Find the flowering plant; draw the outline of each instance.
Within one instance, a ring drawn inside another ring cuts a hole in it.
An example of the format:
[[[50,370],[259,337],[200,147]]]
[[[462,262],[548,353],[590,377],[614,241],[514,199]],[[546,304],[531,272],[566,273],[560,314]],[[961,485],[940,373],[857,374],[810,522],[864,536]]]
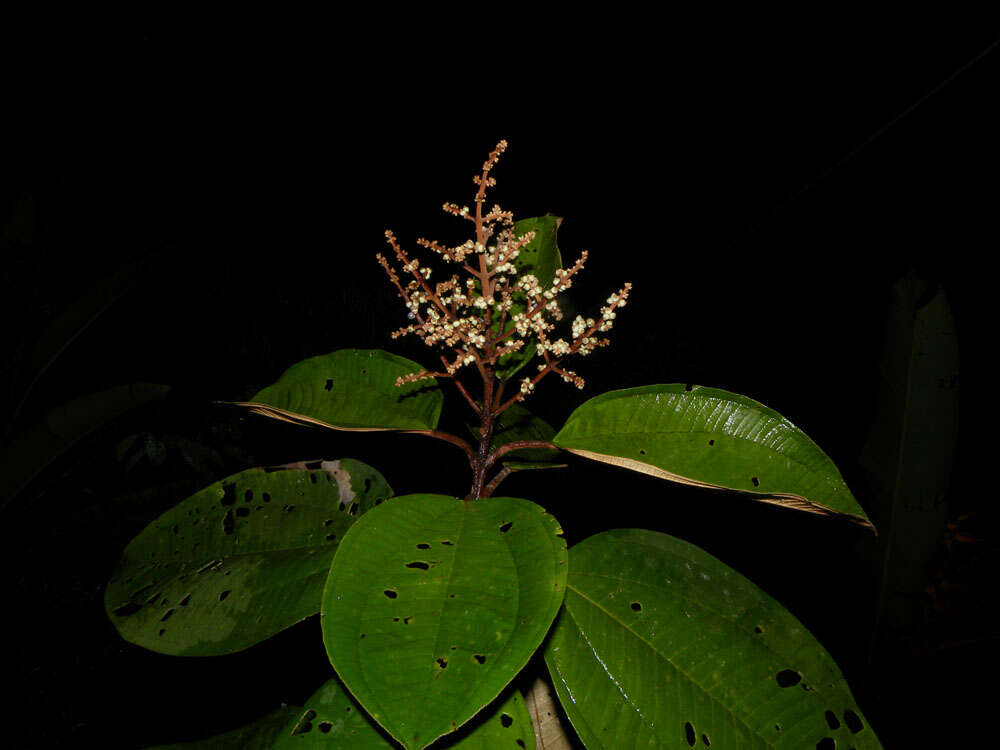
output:
[[[673,383],[608,392],[580,404],[557,432],[522,404],[550,372],[581,389],[585,380],[564,362],[602,348],[632,289],[627,283],[607,298],[593,319],[577,315],[562,335],[560,297],[584,268],[587,253],[564,270],[555,239],[560,220],[548,216],[516,221],[509,211],[484,206],[494,167],[507,144],[501,140],[477,176],[473,209],[446,202],[444,211],[473,224],[472,237],[453,247],[422,238],[416,242],[437,261],[419,261],[387,231],[392,257],[376,256],[407,308],[409,321],[392,336],[414,335],[433,351],[441,366],[433,370],[380,350],[341,350],[298,363],[241,407],[275,419],[336,430],[389,430],[439,439],[460,448],[469,460],[473,483],[464,499],[434,494],[396,496],[378,470],[349,458],[244,470],[200,491],[154,521],[127,547],[105,594],[108,614],[125,639],[161,653],[200,656],[238,652],[318,612],[332,674],[304,706],[283,708],[230,736],[233,744],[266,747],[552,747],[568,741],[555,718],[549,684],[578,739],[589,748],[685,746],[754,747],[880,747],[831,656],[787,610],[740,574],[686,541],[639,528],[608,531],[567,546],[557,519],[530,500],[492,496],[511,472],[551,467],[561,451],[681,483],[740,492],[756,500],[872,526],[831,460],[789,420],[750,398],[714,388]],[[479,420],[473,442],[439,429],[442,380],[453,384]],[[547,671],[524,696],[513,682],[539,651]]]

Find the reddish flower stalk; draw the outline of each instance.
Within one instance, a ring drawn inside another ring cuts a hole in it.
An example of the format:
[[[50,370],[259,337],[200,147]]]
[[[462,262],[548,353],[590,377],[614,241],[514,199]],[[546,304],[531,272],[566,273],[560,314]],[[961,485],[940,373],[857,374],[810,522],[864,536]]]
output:
[[[562,315],[556,296],[569,289],[588,258],[585,251],[570,269],[558,269],[550,285],[543,287],[536,276],[517,262],[521,252],[534,238],[534,231],[516,236],[513,215],[496,205],[484,213],[486,190],[496,184],[491,172],[508,143],[501,140],[484,163],[480,174],[473,178],[477,188],[473,209],[445,202],[445,212],[474,223],[474,237],[453,248],[421,237],[416,243],[459,271],[432,285],[433,269],[413,258],[400,246],[391,230],[385,235],[401,270],[411,278],[404,284],[390,261],[380,253],[376,257],[405,303],[411,323],[393,332],[393,337],[413,334],[438,352],[443,369],[414,372],[397,379],[397,386],[425,378],[450,378],[480,419],[478,448],[469,455],[474,477],[469,499],[488,496],[510,471],[503,468],[487,486],[486,472],[500,456],[514,449],[506,446],[491,452],[490,446],[497,417],[516,402],[524,400],[547,374],[554,373],[578,388],[584,387],[584,379],[561,363],[572,354],[584,356],[609,343],[601,334],[611,330],[618,308],[625,307],[632,285],[627,283],[607,299],[598,319],[578,317],[572,322],[570,340],[550,337]],[[522,377],[517,393],[504,400],[505,380],[496,373],[501,358],[527,349],[532,343],[542,359],[535,377]],[[478,403],[458,377],[460,369],[474,364],[482,382],[482,396]],[[436,431],[423,432],[459,445],[465,441]]]

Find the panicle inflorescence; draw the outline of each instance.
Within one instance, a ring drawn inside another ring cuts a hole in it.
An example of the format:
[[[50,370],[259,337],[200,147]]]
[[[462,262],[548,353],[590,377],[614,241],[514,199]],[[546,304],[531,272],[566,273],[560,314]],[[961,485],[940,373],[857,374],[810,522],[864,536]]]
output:
[[[554,372],[580,389],[585,385],[582,376],[562,367],[562,359],[571,354],[586,356],[609,342],[602,334],[611,329],[618,309],[625,306],[631,289],[629,282],[608,298],[597,319],[578,316],[573,320],[569,339],[554,336],[555,325],[563,316],[556,296],[571,288],[575,276],[582,270],[589,254],[585,250],[570,269],[557,269],[551,283],[543,285],[533,273],[523,272],[516,260],[536,235],[531,231],[518,235],[514,230],[513,214],[497,205],[484,211],[485,191],[496,184],[490,173],[508,144],[501,140],[473,179],[478,188],[473,208],[445,202],[443,211],[474,223],[474,237],[453,247],[420,237],[416,244],[456,268],[441,281],[432,281],[433,270],[405,252],[390,230],[385,235],[405,282],[390,261],[379,252],[377,258],[406,305],[410,323],[393,332],[392,337],[414,334],[428,346],[439,349],[443,371],[418,371],[397,379],[397,385],[433,377],[452,377],[464,366],[475,365],[486,379],[503,357],[535,344],[535,352],[542,357],[536,376],[523,378],[514,400],[522,400],[548,372]]]

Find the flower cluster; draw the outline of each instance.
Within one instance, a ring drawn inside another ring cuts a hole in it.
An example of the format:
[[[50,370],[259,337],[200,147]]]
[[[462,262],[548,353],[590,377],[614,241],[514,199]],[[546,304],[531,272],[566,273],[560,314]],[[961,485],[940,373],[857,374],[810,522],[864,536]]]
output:
[[[473,208],[445,202],[443,208],[447,213],[474,223],[474,237],[456,246],[449,246],[420,237],[416,243],[456,269],[440,281],[433,281],[434,270],[409,255],[389,230],[385,237],[406,281],[381,252],[376,257],[404,301],[411,322],[393,333],[393,338],[410,334],[418,336],[426,345],[443,350],[439,352],[443,370],[414,372],[397,380],[397,385],[429,377],[452,377],[464,366],[475,365],[485,380],[492,377],[499,360],[515,352],[527,351],[532,343],[543,361],[538,364],[536,376],[522,378],[519,392],[497,412],[532,392],[540,379],[552,371],[581,389],[585,382],[578,374],[562,367],[561,361],[570,354],[588,355],[609,342],[602,334],[611,329],[618,308],[625,307],[632,284],[609,296],[597,319],[578,316],[572,323],[569,339],[554,336],[555,325],[563,316],[556,296],[568,290],[587,260],[586,250],[569,269],[557,269],[551,282],[543,285],[527,264],[517,262],[522,250],[535,239],[535,232],[515,233],[513,215],[496,204],[487,212],[484,207],[486,189],[496,184],[490,173],[508,142],[500,141],[473,180],[478,187]]]

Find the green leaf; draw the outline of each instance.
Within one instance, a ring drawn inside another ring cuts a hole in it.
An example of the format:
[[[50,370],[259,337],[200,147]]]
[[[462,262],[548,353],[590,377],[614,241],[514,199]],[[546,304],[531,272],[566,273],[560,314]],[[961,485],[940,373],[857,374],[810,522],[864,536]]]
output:
[[[319,611],[323,584],[338,543],[359,517],[391,495],[391,489],[379,473],[361,462],[346,459],[321,463],[317,470],[246,470],[203,489],[158,518],[129,543],[105,593],[106,613],[126,640],[161,653],[190,656],[226,654],[245,649]]]
[[[565,604],[544,655],[561,702],[577,732],[588,748],[709,746],[727,748],[776,748],[853,747],[859,750],[881,747],[832,658],[795,617],[751,582],[695,546],[661,533],[641,530],[616,530],[593,536],[573,547]]]
[[[263,415],[296,423],[326,427],[341,430],[371,431],[376,430],[433,430],[437,425],[443,401],[441,390],[433,377],[396,387],[396,378],[425,370],[420,364],[381,350],[346,349],[302,361],[287,369],[276,383],[263,389],[248,402],[238,403]]]
[[[566,550],[557,521],[540,507],[522,498],[489,498],[468,503],[453,497],[427,494],[401,497],[366,514],[344,538],[332,564],[323,597],[323,636],[331,663],[352,694],[373,718],[407,748],[421,748],[462,725],[496,697],[524,665],[541,642],[562,602],[566,573]]]
[[[760,500],[814,513],[843,514],[851,520],[871,527],[868,517],[852,495],[836,466],[807,435],[778,413],[749,398],[715,388],[669,384],[614,391],[592,398],[576,409],[552,442],[572,453],[673,481],[697,486],[740,491]]]
[[[277,709],[260,719],[246,726],[208,739],[151,747],[146,750],[245,750],[249,748],[264,750],[272,748],[287,725],[289,721],[301,714],[301,708],[288,706]]]
[[[555,271],[562,267],[562,261],[556,238],[558,228],[562,221],[561,217],[545,216],[528,218],[515,222],[513,232],[515,236],[521,236],[532,230],[536,233],[533,240],[521,249],[514,263],[519,275],[534,274],[543,288],[551,284],[555,276]],[[502,357],[498,363],[497,374],[501,379],[509,379],[521,369],[534,357],[536,344],[532,343],[521,351],[511,353]],[[526,297],[523,292],[517,291],[514,295],[510,316],[526,311]],[[514,327],[509,321],[505,327],[505,332]]]
[[[894,629],[914,624],[923,613],[923,590],[933,572],[948,514],[946,499],[955,463],[959,416],[959,352],[955,321],[944,291],[918,279],[912,272],[893,286],[883,349],[882,382],[875,416],[861,458],[873,491],[873,515],[885,531],[873,562],[881,580],[880,615]]]
[[[280,738],[270,749],[277,750],[336,748],[350,748],[354,750],[386,750],[396,747],[364,712],[341,685],[339,679],[333,678],[320,688],[285,726]],[[456,736],[455,740],[439,746],[442,750],[447,747],[457,750],[491,750],[502,747],[535,749],[535,744],[531,721],[520,693],[514,691],[496,710],[477,718]]]
[[[37,475],[56,459],[86,437],[131,410],[165,397],[170,390],[169,386],[146,383],[133,383],[82,396],[50,411],[39,422],[13,438],[0,461],[0,476],[3,484],[0,488],[0,509],[4,506]]]
[[[518,220],[512,229],[515,236],[521,236],[532,230],[536,233],[534,239],[520,251],[514,262],[520,276],[526,273],[534,274],[543,287],[550,285],[555,277],[555,271],[562,267],[561,255],[557,245],[557,231],[562,222],[562,218],[548,215]]]
[[[506,409],[498,418],[491,448],[495,449],[508,443],[528,440],[551,442],[556,431],[546,422],[516,402]],[[507,455],[517,462],[547,462],[558,456],[559,452],[553,449],[537,448],[529,448],[511,452]]]

